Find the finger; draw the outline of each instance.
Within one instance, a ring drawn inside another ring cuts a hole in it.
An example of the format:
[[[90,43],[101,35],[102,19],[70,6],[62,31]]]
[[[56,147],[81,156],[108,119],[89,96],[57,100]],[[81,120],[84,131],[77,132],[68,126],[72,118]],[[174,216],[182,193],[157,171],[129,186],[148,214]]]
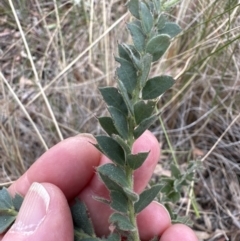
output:
[[[146,240],[150,240],[154,237],[156,236],[158,237],[162,235],[166,229],[170,227],[171,225],[171,219],[169,214],[165,207],[159,203],[154,201],[141,212],[139,214],[137,217],[137,222],[140,236],[142,241]],[[178,239],[174,239],[178,241],[180,241]]]
[[[170,226],[163,234],[160,239],[160,241],[194,241],[198,241],[198,239],[193,231],[193,230],[186,226],[182,224],[177,224]]]
[[[53,241],[73,241],[73,225],[70,211],[67,200],[64,195],[59,188],[51,184],[43,183],[45,184],[33,183],[28,191],[18,215],[16,221],[10,229],[5,235],[1,241],[40,241],[44,240]]]
[[[109,193],[103,183],[100,181],[98,176],[94,176],[89,185],[84,189],[80,195],[80,199],[84,201],[88,208],[92,218],[93,223],[95,227],[96,233],[101,236],[109,233],[108,226],[109,226],[108,221],[109,216],[112,212],[108,206],[100,202],[99,202],[92,198],[94,196],[109,198]],[[148,131],[147,131],[135,142],[133,148],[133,152],[136,153],[146,151],[150,151],[150,152],[143,166],[139,168],[136,172],[134,178],[135,186],[135,190],[139,192],[143,190],[143,189],[147,184],[152,175],[154,169],[159,159],[160,151],[159,144],[154,136]],[[111,161],[105,157],[103,157],[100,162],[100,165],[106,163]]]
[[[9,189],[12,194],[18,193],[24,196],[33,182],[40,182],[38,183],[46,182],[51,183],[59,187],[68,199],[70,200],[77,196],[79,193],[87,184],[91,179],[94,173],[94,167],[99,165],[101,155],[99,152],[90,142],[95,142],[95,139],[89,135],[84,134],[69,138],[57,144],[45,153],[30,167],[28,171],[13,184]]]
[[[160,156],[160,147],[159,143],[156,138],[150,131],[146,131],[139,139],[137,139],[133,146],[133,151],[132,149],[133,154],[136,154],[140,152],[149,152],[149,154],[146,160],[141,167],[134,172],[134,189],[137,193],[141,193],[145,188],[149,182],[151,178],[155,168],[159,160]]]

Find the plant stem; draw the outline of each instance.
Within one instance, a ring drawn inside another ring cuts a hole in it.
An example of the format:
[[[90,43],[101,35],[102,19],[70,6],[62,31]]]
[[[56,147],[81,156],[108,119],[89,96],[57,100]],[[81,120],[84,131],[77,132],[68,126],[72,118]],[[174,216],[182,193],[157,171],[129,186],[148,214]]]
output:
[[[132,201],[129,201],[129,216],[131,223],[135,226],[133,227],[137,227],[136,228],[135,232],[134,230],[132,234],[133,238],[134,241],[138,241],[140,240],[139,236],[139,232],[138,231],[136,217],[134,207],[134,205]]]
[[[134,241],[138,241],[140,240],[138,231],[136,217],[135,212],[134,205],[133,201],[129,199],[128,204],[129,219],[132,224],[133,224],[135,228],[136,226],[136,230],[132,232],[132,237]],[[127,178],[129,182],[130,189],[133,190],[134,186],[133,171],[133,170],[127,167],[126,170]]]
[[[134,203],[130,198],[128,201],[128,213],[130,222],[132,223],[135,228],[135,231],[132,232],[132,237],[133,241],[139,241],[140,239],[138,230],[137,225],[136,215],[135,212]],[[129,121],[129,136],[127,142],[131,150],[132,150],[133,144],[135,140],[134,135],[134,129],[136,126],[135,119],[133,118],[135,117],[130,114]],[[134,174],[133,176],[134,171],[132,169],[127,166],[126,168],[126,172],[127,178],[129,184],[129,188],[133,191],[134,191]],[[136,89],[133,95],[133,101],[132,105],[138,101],[139,99],[140,88],[136,88]]]

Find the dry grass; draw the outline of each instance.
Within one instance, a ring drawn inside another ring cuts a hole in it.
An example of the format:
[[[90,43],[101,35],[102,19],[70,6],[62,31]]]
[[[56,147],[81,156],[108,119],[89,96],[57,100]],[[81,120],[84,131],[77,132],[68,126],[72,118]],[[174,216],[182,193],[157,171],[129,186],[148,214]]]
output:
[[[1,0],[0,5],[0,136],[0,181],[2,185],[15,180],[48,148],[65,138],[81,132],[88,132],[96,134],[101,131],[94,116],[101,115],[106,111],[97,90],[100,85],[114,85],[114,70],[116,66],[113,57],[117,48],[117,42],[129,40],[124,27],[130,15],[125,15],[124,0],[99,1],[85,0],[78,6],[67,0],[16,0],[12,10],[8,0]],[[177,77],[177,84],[161,100],[159,107],[162,111],[163,127],[159,122],[153,126],[152,131],[163,144],[162,167],[167,169],[174,156],[183,169],[187,161],[202,158],[204,170],[197,173],[198,180],[193,187],[199,218],[190,205],[189,191],[183,193],[183,198],[176,208],[182,214],[190,213],[200,240],[216,241],[229,240],[240,240],[240,190],[239,186],[240,174],[240,117],[240,75],[239,10],[240,2],[236,0],[183,0],[172,12],[170,18],[174,18],[185,30],[174,42],[165,59],[154,65],[153,75],[165,72]],[[17,19],[22,29],[22,35],[17,24]]]

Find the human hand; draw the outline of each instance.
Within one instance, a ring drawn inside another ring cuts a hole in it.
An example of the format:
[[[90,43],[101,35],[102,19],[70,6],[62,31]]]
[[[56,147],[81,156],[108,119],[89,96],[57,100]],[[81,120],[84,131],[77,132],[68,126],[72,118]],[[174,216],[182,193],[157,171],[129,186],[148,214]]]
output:
[[[103,184],[95,174],[94,168],[110,161],[98,151],[90,142],[94,142],[93,138],[89,135],[78,135],[78,136],[66,139],[53,147],[39,158],[29,169],[26,173],[22,176],[13,184],[9,188],[10,194],[18,193],[26,197],[25,198],[15,223],[5,235],[0,236],[1,241],[72,241],[73,239],[73,227],[69,204],[77,196],[87,204],[96,232],[99,236],[106,235],[109,231],[108,226],[108,217],[111,212],[108,206],[92,199],[92,195],[108,197],[108,192]],[[193,231],[186,226],[181,224],[171,225],[170,217],[166,209],[161,205],[155,202],[153,202],[139,214],[137,219],[141,240],[150,240],[154,235],[161,236],[160,241],[198,241]],[[150,150],[150,154],[145,162],[134,174],[135,184],[135,191],[142,192],[149,181],[160,155],[159,145],[156,139],[151,133],[147,131],[134,143],[133,152],[136,153]]]

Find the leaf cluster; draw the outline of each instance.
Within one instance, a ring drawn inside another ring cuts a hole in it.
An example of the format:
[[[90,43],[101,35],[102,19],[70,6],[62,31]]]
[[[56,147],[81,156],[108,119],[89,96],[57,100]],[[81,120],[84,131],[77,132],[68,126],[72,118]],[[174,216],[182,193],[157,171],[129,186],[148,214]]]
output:
[[[188,187],[190,183],[194,180],[194,176],[196,171],[200,167],[200,163],[195,161],[193,163],[193,161],[189,163],[187,168],[186,171],[182,172],[179,169],[176,165],[172,164],[171,167],[171,177],[166,177],[166,176],[161,179],[161,187],[162,185],[161,193],[163,194],[163,198],[160,200],[164,203],[169,202],[175,203],[180,200],[182,188],[184,187]]]
[[[116,75],[117,87],[106,87],[100,88],[100,92],[109,112],[108,116],[99,117],[98,119],[101,126],[107,135],[102,135],[96,136],[97,144],[93,145],[113,162],[101,166],[97,168],[98,175],[109,191],[110,197],[110,201],[99,196],[94,198],[110,206],[113,211],[109,218],[109,222],[113,231],[108,237],[102,239],[112,241],[120,241],[123,237],[127,240],[139,240],[136,219],[137,214],[140,212],[154,200],[160,191],[165,194],[165,201],[175,201],[179,199],[180,187],[186,184],[192,178],[191,167],[186,175],[181,174],[175,166],[172,166],[173,177],[169,179],[164,179],[163,183],[155,185],[139,194],[134,191],[133,175],[134,171],[142,165],[148,156],[150,152],[142,152],[135,154],[131,152],[134,141],[142,135],[158,117],[154,112],[155,108],[160,96],[166,91],[171,88],[175,81],[171,76],[165,75],[156,76],[149,78],[152,63],[159,60],[162,57],[169,47],[173,38],[180,33],[181,29],[177,24],[168,20],[162,10],[172,6],[176,0],[161,5],[161,0],[129,0],[127,4],[128,9],[134,18],[131,22],[127,23],[127,28],[132,38],[132,43],[128,44],[124,43],[118,44],[118,56],[114,57],[118,65]],[[94,241],[101,240],[96,235],[87,209],[84,203],[77,199],[71,209],[74,226],[74,241],[83,240]],[[14,221],[22,202],[22,197],[17,195],[12,199],[5,188],[0,193],[0,233],[4,232]]]
[[[189,187],[192,181],[195,181],[195,174],[197,169],[198,171],[200,167],[201,169],[201,163],[198,161],[191,161],[188,165],[186,170],[181,172],[177,166],[173,164],[171,166],[171,177],[163,176],[162,175],[160,187],[161,185],[160,194],[161,192],[160,198],[160,202],[165,205],[169,212],[173,223],[184,223],[190,225],[192,224],[188,218],[189,217],[182,217],[180,216],[171,209],[170,204],[175,203],[179,201],[181,197],[181,193],[184,187]]]
[[[98,200],[110,205],[113,212],[109,219],[111,226],[115,228],[115,232],[130,239],[137,239],[132,237],[132,233],[137,232],[135,223],[136,215],[146,207],[156,196],[163,187],[160,185],[156,185],[144,191],[140,195],[133,191],[133,171],[140,167],[146,159],[149,153],[147,152],[132,154],[131,151],[133,143],[146,130],[156,121],[157,117],[154,113],[155,107],[160,96],[174,84],[174,79],[170,76],[162,75],[149,78],[152,63],[159,60],[167,50],[171,43],[171,41],[181,30],[179,26],[175,23],[168,21],[161,9],[160,0],[154,0],[144,1],[142,0],[130,0],[127,4],[128,9],[134,18],[130,23],[127,23],[127,28],[132,38],[132,44],[123,43],[118,45],[118,56],[114,57],[119,66],[116,71],[116,75],[117,87],[106,87],[100,88],[100,92],[107,106],[109,116],[99,117],[98,119],[101,126],[107,135],[102,135],[96,136],[97,144],[95,144],[96,148],[114,162],[101,166],[97,170],[99,176],[109,190],[110,196],[110,201],[97,197]]]
[[[13,223],[15,220],[19,210],[21,206],[23,201],[23,197],[18,194],[17,194],[12,198],[8,192],[6,188],[4,188],[0,190],[0,234],[4,233]]]

